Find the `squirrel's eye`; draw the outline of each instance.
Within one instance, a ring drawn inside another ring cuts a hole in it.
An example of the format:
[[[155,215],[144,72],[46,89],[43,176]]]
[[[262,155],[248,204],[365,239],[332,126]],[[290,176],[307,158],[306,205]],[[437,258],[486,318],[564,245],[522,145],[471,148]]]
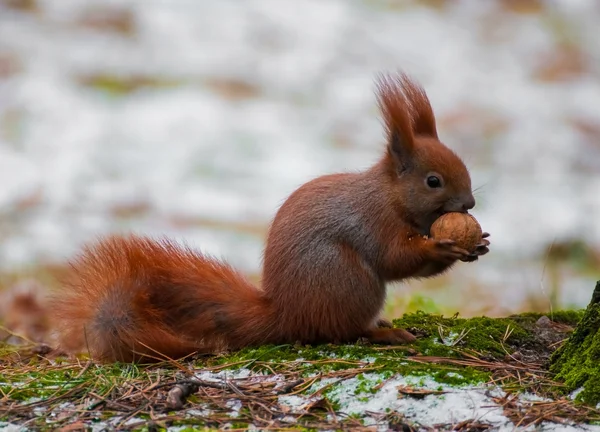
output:
[[[437,188],[441,187],[441,183],[440,179],[436,176],[429,176],[427,179],[427,185],[431,188]]]

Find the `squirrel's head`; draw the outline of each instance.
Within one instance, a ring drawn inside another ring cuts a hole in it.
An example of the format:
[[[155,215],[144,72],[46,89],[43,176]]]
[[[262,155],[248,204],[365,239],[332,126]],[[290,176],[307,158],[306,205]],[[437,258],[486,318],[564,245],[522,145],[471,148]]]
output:
[[[475,200],[472,193],[470,175],[463,161],[451,150],[439,141],[433,111],[427,96],[423,89],[404,74],[393,76],[381,76],[378,81],[378,101],[382,112],[387,134],[387,151],[384,162],[391,179],[391,189],[395,202],[402,214],[407,215],[423,234],[428,233],[432,223],[441,215],[448,212],[466,212],[475,206]]]

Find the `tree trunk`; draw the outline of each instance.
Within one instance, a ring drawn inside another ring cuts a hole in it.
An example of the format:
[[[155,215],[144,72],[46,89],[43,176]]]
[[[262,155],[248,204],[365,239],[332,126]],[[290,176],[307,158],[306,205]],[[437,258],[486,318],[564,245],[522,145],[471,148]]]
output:
[[[600,281],[598,281],[589,304],[583,317],[572,334],[563,346],[555,352],[551,359],[550,371],[555,374],[555,379],[563,381],[569,391],[575,391],[577,400],[590,404],[595,405],[600,403]]]

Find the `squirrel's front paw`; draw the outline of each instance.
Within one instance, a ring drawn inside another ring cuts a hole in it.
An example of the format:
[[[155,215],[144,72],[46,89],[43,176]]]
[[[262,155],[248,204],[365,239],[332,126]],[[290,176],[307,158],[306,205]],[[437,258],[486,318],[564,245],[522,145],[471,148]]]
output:
[[[470,255],[468,251],[457,246],[455,241],[448,239],[439,239],[441,240],[431,239],[432,248],[431,246],[432,258],[433,260],[448,265],[453,263],[458,260],[462,261],[467,260]]]
[[[477,261],[479,256],[483,256],[489,252],[489,248],[490,242],[487,238],[490,234],[485,231],[482,235],[482,239],[480,243],[476,247],[475,251],[468,255],[465,259],[461,259],[460,261],[469,262]]]

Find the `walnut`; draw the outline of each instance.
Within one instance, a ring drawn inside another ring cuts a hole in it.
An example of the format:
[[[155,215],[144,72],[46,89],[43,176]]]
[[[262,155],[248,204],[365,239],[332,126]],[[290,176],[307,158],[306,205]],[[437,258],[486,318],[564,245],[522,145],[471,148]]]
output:
[[[481,241],[482,237],[482,230],[480,225],[474,217],[467,213],[451,212],[441,216],[432,224],[430,232],[432,237],[439,240],[448,239],[455,241],[457,246],[463,248],[469,252],[473,252]]]

